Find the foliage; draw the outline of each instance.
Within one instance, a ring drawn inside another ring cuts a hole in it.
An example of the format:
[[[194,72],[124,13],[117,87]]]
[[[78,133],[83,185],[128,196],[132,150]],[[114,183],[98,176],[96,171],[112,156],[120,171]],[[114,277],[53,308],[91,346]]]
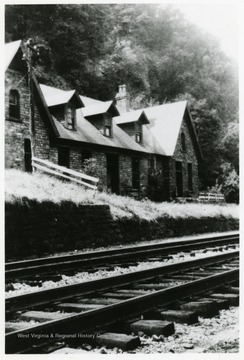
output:
[[[216,40],[196,27],[186,22],[182,14],[171,6],[165,6],[158,4],[87,4],[71,5],[51,4],[49,5],[7,5],[5,13],[6,33],[6,41],[21,39],[26,40],[31,36],[40,47],[40,58],[35,65],[36,72],[40,80],[46,84],[64,88],[76,88],[81,94],[104,100],[114,98],[119,85],[126,84],[131,97],[131,107],[136,108],[182,99],[188,99],[189,105],[196,128],[204,159],[200,171],[201,181],[204,188],[214,185],[216,180],[221,173],[221,163],[230,162],[238,174],[239,165],[238,152],[238,76],[235,64],[223,54]]]
[[[92,176],[96,176],[97,170],[97,160],[94,158],[90,158],[85,160],[84,161],[82,164],[82,168],[81,166],[82,172],[83,172],[88,175]]]
[[[239,177],[236,171],[230,163],[225,163],[221,165],[222,170],[222,174],[219,178],[218,180],[222,187],[222,190],[225,195],[226,201],[232,203],[239,203]]]

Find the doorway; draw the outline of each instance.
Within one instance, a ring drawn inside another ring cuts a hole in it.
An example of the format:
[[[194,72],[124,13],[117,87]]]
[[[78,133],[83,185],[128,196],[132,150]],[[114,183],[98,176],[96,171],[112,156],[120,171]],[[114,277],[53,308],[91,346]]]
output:
[[[115,154],[107,154],[107,186],[109,190],[113,193],[119,194],[119,156]]]
[[[58,165],[69,168],[70,166],[70,152],[69,148],[63,147],[59,147],[58,150]]]
[[[183,196],[183,180],[182,167],[182,163],[180,161],[176,161],[175,163],[176,169],[176,196],[181,197]]]

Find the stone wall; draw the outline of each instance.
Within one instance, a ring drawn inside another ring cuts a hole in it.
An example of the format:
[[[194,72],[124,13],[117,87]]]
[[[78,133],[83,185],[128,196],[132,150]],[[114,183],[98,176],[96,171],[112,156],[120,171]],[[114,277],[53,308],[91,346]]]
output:
[[[24,139],[30,139],[29,123],[30,115],[30,111],[28,106],[30,99],[27,74],[24,75],[22,72],[9,69],[5,74],[5,143],[5,166],[8,168],[15,168],[19,169],[24,170]],[[19,94],[20,119],[9,118],[9,94],[10,90],[17,90]]]
[[[183,196],[188,196],[188,194],[192,192],[196,195],[198,194],[199,185],[198,168],[198,161],[196,155],[196,151],[193,144],[191,135],[189,129],[187,125],[187,120],[185,116],[178,137],[175,152],[173,158],[169,160],[170,183],[169,185],[170,189],[169,193],[170,197],[174,197],[176,193],[176,178],[175,161],[180,161],[182,164],[183,186]],[[188,168],[187,170],[188,163],[192,163],[192,191],[188,187]],[[181,136],[182,132],[185,134],[185,139],[186,149],[185,152],[182,148],[181,140]]]
[[[180,236],[199,234],[218,231],[223,231],[238,230],[238,219],[220,217],[216,218],[209,218],[207,217],[199,219],[191,218],[186,219],[160,218],[156,221],[151,221],[141,220],[137,218],[128,219],[114,220],[111,215],[109,206],[105,205],[79,205],[69,202],[63,202],[60,204],[55,204],[47,201],[42,203],[32,200],[22,199],[21,204],[11,204],[7,203],[5,209],[5,253],[6,261],[11,261],[34,257],[40,257],[66,251],[80,250],[119,245],[124,245],[143,240],[161,239]]]

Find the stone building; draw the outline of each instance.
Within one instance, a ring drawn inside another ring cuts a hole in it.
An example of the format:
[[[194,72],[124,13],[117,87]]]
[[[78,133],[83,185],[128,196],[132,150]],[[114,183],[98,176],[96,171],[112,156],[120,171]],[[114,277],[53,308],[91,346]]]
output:
[[[6,44],[5,101],[5,168],[17,168],[26,171],[32,171],[31,157],[33,156],[76,170],[80,172],[85,159],[96,158],[96,175],[99,179],[100,186],[106,191],[124,195],[137,195],[146,196],[158,201],[169,200],[173,198],[194,195],[198,194],[198,164],[202,157],[201,152],[189,110],[186,101],[160,105],[139,110],[129,111],[128,104],[128,96],[125,85],[121,85],[115,100],[105,102],[79,95],[76,90],[66,91],[39,83],[33,73],[29,76],[27,62],[23,60],[23,53],[21,47],[21,40]]]

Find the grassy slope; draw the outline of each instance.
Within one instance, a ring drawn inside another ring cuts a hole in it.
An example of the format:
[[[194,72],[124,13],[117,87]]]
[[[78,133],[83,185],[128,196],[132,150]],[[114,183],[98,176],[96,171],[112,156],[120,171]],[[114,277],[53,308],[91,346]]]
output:
[[[6,202],[21,202],[23,198],[35,199],[40,202],[48,200],[58,203],[64,200],[73,202],[77,204],[106,204],[110,206],[113,218],[129,218],[136,216],[142,219],[151,220],[155,220],[160,217],[167,217],[180,218],[193,217],[197,218],[206,217],[215,217],[219,216],[239,218],[239,209],[237,205],[223,205],[201,204],[194,204],[158,203],[154,203],[150,201],[137,201],[131,198],[108,194],[95,192],[92,190],[86,190],[81,186],[70,183],[63,182],[52,177],[38,173],[32,175],[14,169],[5,171],[5,198]]]

